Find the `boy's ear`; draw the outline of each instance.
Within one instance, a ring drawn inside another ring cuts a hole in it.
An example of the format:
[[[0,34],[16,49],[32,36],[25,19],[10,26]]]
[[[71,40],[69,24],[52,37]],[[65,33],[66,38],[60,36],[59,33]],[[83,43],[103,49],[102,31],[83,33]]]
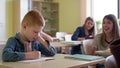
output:
[[[26,25],[27,26],[25,22],[22,27],[25,29],[26,29]]]

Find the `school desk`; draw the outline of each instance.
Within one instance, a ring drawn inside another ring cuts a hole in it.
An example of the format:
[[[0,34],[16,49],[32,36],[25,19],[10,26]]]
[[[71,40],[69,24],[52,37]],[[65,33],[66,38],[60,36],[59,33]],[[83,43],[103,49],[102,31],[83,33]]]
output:
[[[51,42],[51,43],[55,48],[60,47],[68,47],[75,46],[83,43],[81,42],[83,41],[61,41],[57,42]]]
[[[105,62],[105,58],[100,59],[91,61],[81,60],[71,59],[63,58],[67,55],[65,54],[59,54],[55,55],[54,57],[51,57],[55,59],[51,60],[45,61],[29,62],[1,62],[0,65],[2,66],[6,66],[12,68],[79,68],[84,67],[95,64],[100,63],[104,63]]]

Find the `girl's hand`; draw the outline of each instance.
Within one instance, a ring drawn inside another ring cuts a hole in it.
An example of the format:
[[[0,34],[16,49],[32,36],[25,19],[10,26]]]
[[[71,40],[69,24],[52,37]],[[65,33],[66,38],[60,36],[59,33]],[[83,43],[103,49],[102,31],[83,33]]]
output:
[[[85,38],[79,38],[76,40],[80,41],[85,40]]]

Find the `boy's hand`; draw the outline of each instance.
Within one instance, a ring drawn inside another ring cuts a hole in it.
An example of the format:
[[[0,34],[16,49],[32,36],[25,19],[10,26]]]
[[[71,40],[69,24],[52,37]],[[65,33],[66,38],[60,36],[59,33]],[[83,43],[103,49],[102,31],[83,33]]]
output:
[[[43,32],[41,32],[41,34],[44,39],[50,41],[48,42],[53,42],[53,38],[49,35]]]
[[[48,44],[42,36],[39,36],[36,40],[40,42],[38,43],[41,43],[45,48],[46,46],[46,49],[50,50],[48,46]]]
[[[26,60],[39,59],[41,56],[41,52],[39,51],[33,51],[31,52],[26,52],[25,54],[25,58]]]

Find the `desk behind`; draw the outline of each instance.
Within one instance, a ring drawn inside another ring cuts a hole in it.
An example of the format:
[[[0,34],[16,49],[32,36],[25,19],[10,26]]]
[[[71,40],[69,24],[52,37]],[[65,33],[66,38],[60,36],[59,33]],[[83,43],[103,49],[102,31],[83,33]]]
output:
[[[60,53],[71,54],[71,48],[72,46],[76,46],[83,43],[81,42],[83,41],[62,41],[58,42],[59,41],[55,42],[52,42],[53,47],[55,47],[56,48],[58,53]],[[82,48],[81,45],[80,47]]]
[[[54,42],[50,43],[56,48],[59,47],[63,47],[67,46],[68,47],[75,46],[83,43],[81,42],[83,41],[62,41],[58,42]]]

